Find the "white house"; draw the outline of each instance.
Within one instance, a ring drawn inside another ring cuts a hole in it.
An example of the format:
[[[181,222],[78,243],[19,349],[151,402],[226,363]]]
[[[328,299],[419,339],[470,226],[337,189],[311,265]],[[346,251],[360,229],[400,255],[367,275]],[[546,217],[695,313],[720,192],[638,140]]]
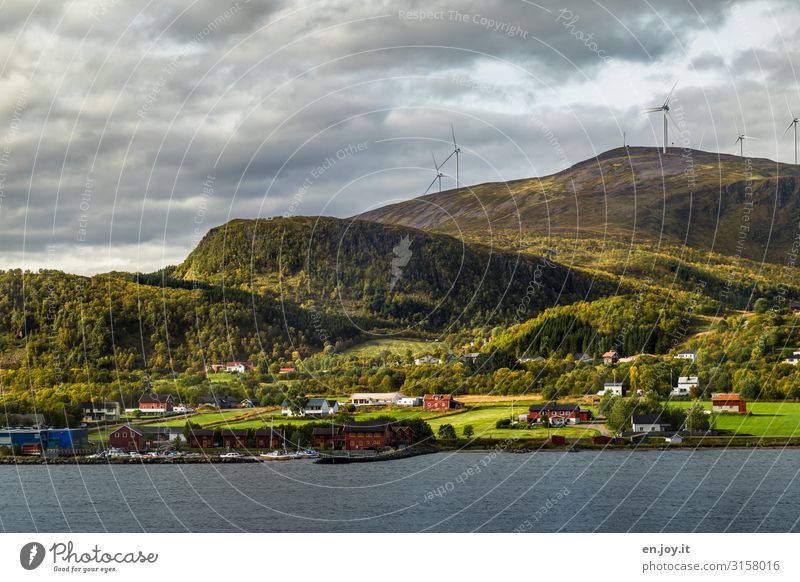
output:
[[[660,414],[634,414],[632,417],[632,429],[634,433],[661,432],[669,431],[671,427],[669,423],[662,421]]]
[[[407,397],[398,392],[393,392],[389,393],[354,393],[351,397],[351,403],[356,406],[394,406],[399,405],[400,400]]]
[[[428,354],[414,359],[415,365],[434,364],[440,364],[442,363],[441,359],[440,359]]]
[[[518,364],[519,363],[528,363],[542,361],[545,359],[541,356],[537,355],[538,356],[524,356],[517,359]]]
[[[402,397],[397,401],[397,405],[400,406],[410,407],[421,406],[423,405],[423,397],[418,396],[416,397]]]
[[[286,416],[316,416],[333,415],[339,413],[339,403],[335,400],[329,400],[322,398],[310,398],[307,402],[302,411],[296,414],[285,400],[283,403],[281,413]]]
[[[682,359],[689,360],[693,362],[696,361],[697,354],[696,350],[684,350],[677,353],[674,357],[674,359]]]
[[[689,376],[687,377],[679,377],[677,386],[672,388],[671,396],[677,396],[679,397],[691,395],[691,389],[700,387],[698,377],[694,376]]]
[[[623,384],[620,382],[612,382],[610,383],[604,383],[604,388],[597,393],[599,396],[603,396],[607,394],[614,396],[623,396]]]
[[[784,360],[784,364],[785,363],[793,365],[797,365],[800,361],[800,350],[796,351],[793,351],[792,356],[791,356]]]

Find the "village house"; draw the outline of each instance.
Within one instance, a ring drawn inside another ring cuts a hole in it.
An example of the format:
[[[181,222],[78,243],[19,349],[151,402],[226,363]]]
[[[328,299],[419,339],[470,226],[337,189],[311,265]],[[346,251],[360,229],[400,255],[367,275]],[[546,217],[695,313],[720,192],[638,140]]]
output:
[[[690,376],[684,377],[682,376],[678,378],[678,385],[672,388],[671,396],[676,397],[686,397],[691,395],[691,390],[699,388],[699,379],[695,376]]]
[[[593,363],[593,358],[588,354],[581,352],[576,352],[573,356],[573,360],[577,363]]]
[[[212,364],[208,366],[206,366],[204,370],[206,374],[213,373],[217,373],[224,372],[226,367],[222,364]]]
[[[530,405],[527,417],[527,423],[532,424],[538,422],[545,416],[552,420],[556,418],[562,421],[566,424],[578,424],[582,422],[588,422],[592,417],[591,411],[587,409],[581,409],[579,405],[575,404],[566,404],[548,403],[541,405]]]
[[[247,436],[248,431],[245,429],[224,429],[221,432],[222,447],[230,449],[241,448],[247,448]]]
[[[282,431],[276,429],[257,429],[254,434],[255,442],[256,447],[262,449],[272,449],[280,446],[283,441]]]
[[[602,355],[604,364],[614,364],[618,362],[619,358],[619,354],[615,351],[611,350],[606,352]]]
[[[290,366],[288,367],[283,367],[279,368],[279,374],[283,375],[297,372],[296,367]]]
[[[457,401],[449,394],[426,394],[423,398],[423,409],[430,411],[442,411],[454,409],[459,409],[463,408],[463,404]]]
[[[792,355],[785,359],[784,362],[785,363],[796,366],[800,361],[800,350],[792,351]]]
[[[723,413],[746,414],[746,402],[741,398],[739,394],[733,393],[717,393],[712,395],[712,413]]]
[[[127,424],[118,428],[109,434],[108,441],[108,445],[113,448],[117,448],[127,451],[138,451],[142,449],[144,445],[144,435],[142,431]]]
[[[248,362],[243,362],[233,361],[231,362],[226,362],[225,367],[225,371],[230,373],[234,373],[243,374],[248,372],[256,370],[252,363]]]
[[[398,406],[401,399],[405,398],[405,396],[398,392],[391,392],[389,393],[355,393],[351,395],[350,401],[355,407],[370,406]]]
[[[139,409],[142,414],[165,414],[173,411],[173,397],[169,394],[164,394],[144,393],[139,400]]]
[[[668,422],[662,420],[661,414],[634,414],[632,417],[632,432],[637,433],[665,432],[670,430],[671,426]]]
[[[214,431],[209,429],[201,429],[191,428],[189,431],[189,438],[188,445],[193,448],[214,448]]]
[[[345,437],[342,427],[333,426],[331,427],[315,427],[312,432],[315,448],[322,450],[340,450],[344,448]]]
[[[420,357],[415,358],[414,362],[416,366],[417,365],[438,364],[442,363],[441,359],[437,358],[432,355],[427,354]]]
[[[239,403],[240,408],[253,408],[257,406],[258,402],[254,399],[250,398],[246,398]]]
[[[684,350],[677,353],[674,357],[674,359],[681,359],[688,360],[692,362],[696,361],[697,354],[697,350]]]
[[[346,425],[344,429],[346,450],[377,449],[389,447],[402,447],[411,445],[413,441],[413,433],[409,427],[395,425],[378,421],[364,421]]]
[[[119,402],[86,402],[81,405],[84,421],[114,422],[120,419],[122,409]]]
[[[620,382],[611,382],[609,383],[604,383],[604,388],[597,393],[600,396],[608,395],[615,396],[623,396],[624,394],[623,384]]]
[[[288,401],[283,401],[281,414],[285,416],[318,416],[333,415],[339,413],[339,402],[335,400],[330,400],[322,398],[310,398],[306,403],[302,410],[293,410]]]
[[[239,399],[232,396],[227,396],[223,397],[214,395],[215,396],[201,397],[198,401],[198,405],[211,406],[221,410],[226,409],[233,409],[238,407],[240,403]]]
[[[528,363],[536,362],[538,361],[542,361],[545,359],[541,356],[537,355],[538,356],[524,356],[517,359],[517,362],[521,364]]]

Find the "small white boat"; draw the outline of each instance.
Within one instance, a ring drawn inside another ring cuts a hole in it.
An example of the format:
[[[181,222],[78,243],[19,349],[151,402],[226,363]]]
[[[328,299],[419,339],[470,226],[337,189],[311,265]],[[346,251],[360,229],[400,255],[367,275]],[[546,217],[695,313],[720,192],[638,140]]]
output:
[[[311,449],[307,449],[303,451],[303,458],[308,459],[315,459],[320,457],[319,453]]]

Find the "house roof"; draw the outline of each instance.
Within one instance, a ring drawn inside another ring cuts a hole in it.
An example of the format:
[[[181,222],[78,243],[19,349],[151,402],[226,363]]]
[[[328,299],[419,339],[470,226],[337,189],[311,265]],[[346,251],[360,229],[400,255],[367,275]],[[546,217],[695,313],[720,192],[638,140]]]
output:
[[[698,351],[694,350],[683,350],[679,352],[678,351],[678,355],[696,355]]]
[[[339,427],[315,427],[311,433],[315,436],[329,436],[333,434],[337,434],[341,431]]]
[[[171,394],[165,394],[145,393],[139,398],[139,403],[165,403],[173,399],[172,398]]]
[[[740,395],[736,393],[717,393],[712,395],[712,401],[715,400],[738,401],[743,401]]]
[[[401,398],[405,396],[398,392],[390,392],[388,393],[355,393],[351,395],[351,399],[371,399],[390,400],[394,398]]]
[[[376,420],[368,420],[346,424],[344,428],[345,432],[373,432],[381,430],[386,430],[390,423],[386,421]]]
[[[121,426],[114,430],[111,434],[113,434],[122,429],[127,429],[139,435],[139,436],[143,436],[144,433],[140,430],[128,424]]]
[[[654,413],[652,414],[636,414],[632,415],[632,422],[635,424],[661,424],[665,425],[670,424],[661,419],[661,413]]]
[[[579,411],[580,409],[579,405],[559,404],[548,403],[543,405],[532,405],[529,407],[529,411],[534,412],[566,412]]]
[[[246,436],[248,431],[245,429],[223,429],[221,432],[222,436]]]
[[[325,403],[332,408],[337,402],[334,400],[330,400],[322,398],[311,398],[306,402],[305,408],[314,407],[322,407]]]
[[[604,353],[603,355],[604,359],[606,357],[613,357],[618,356],[618,353],[615,351],[611,350]]]
[[[425,394],[423,399],[430,400],[450,400],[452,399],[452,395],[450,394]]]
[[[198,437],[207,436],[213,436],[214,432],[213,430],[209,429],[190,429],[190,435]]]
[[[263,436],[270,436],[270,434],[279,438],[283,435],[279,429],[257,429],[254,434],[256,437]]]

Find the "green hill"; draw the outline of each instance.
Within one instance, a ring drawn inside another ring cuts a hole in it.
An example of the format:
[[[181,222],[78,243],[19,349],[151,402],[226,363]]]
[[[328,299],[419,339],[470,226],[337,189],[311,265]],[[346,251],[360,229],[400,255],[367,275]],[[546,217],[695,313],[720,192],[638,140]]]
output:
[[[585,237],[591,238],[624,237],[629,242],[685,244],[692,248],[756,260],[785,261],[792,248],[800,215],[800,167],[762,159],[750,159],[695,150],[669,149],[665,155],[657,148],[631,147],[611,150],[552,175],[500,183],[489,183],[436,193],[380,208],[360,215],[361,219],[464,236],[468,240],[508,236],[524,241],[531,237],[549,237],[555,241]]]

